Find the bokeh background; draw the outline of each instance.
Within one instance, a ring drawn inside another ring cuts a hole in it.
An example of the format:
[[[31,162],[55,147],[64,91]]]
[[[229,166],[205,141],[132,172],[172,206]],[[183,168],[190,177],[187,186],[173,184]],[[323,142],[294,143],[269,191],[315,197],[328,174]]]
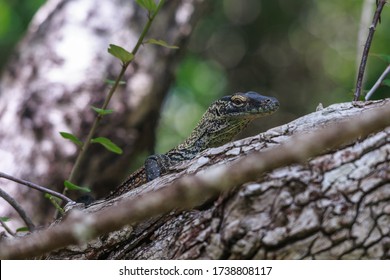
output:
[[[315,110],[319,102],[326,106],[334,103],[352,101],[357,66],[360,61],[359,50],[363,46],[375,5],[374,0],[334,0],[320,1],[298,0],[293,1],[279,0],[214,0],[210,6],[204,13],[193,35],[187,51],[176,72],[176,80],[164,105],[158,132],[156,152],[164,152],[178,143],[187,136],[210,103],[218,97],[240,91],[253,90],[279,99],[281,104],[280,111],[275,115],[252,124],[244,136],[284,123]],[[0,0],[0,70],[4,67],[17,42],[21,39],[34,13],[45,1],[41,0]],[[372,86],[388,64],[380,55],[390,55],[390,10],[388,4],[384,9],[381,22],[376,31],[367,68],[365,90]],[[390,97],[389,88],[383,87],[372,97],[376,99]]]

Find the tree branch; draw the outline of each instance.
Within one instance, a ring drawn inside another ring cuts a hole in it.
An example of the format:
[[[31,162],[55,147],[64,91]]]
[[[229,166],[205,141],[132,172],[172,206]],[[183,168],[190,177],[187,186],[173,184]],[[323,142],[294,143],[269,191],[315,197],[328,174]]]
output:
[[[54,226],[39,234],[33,234],[28,237],[2,245],[0,252],[0,258],[4,259],[11,258],[25,258],[35,256],[72,244],[79,244],[105,233],[119,229],[125,225],[141,221],[154,216],[161,215],[175,209],[188,209],[201,204],[210,197],[233,188],[238,185],[257,178],[260,174],[273,169],[294,163],[298,163],[321,153],[325,150],[353,140],[359,137],[364,137],[375,131],[382,129],[390,125],[390,119],[386,117],[390,114],[390,105],[389,101],[384,101],[381,108],[362,112],[358,117],[342,122],[328,124],[327,128],[317,129],[308,133],[293,137],[286,143],[279,146],[251,154],[230,164],[210,168],[199,174],[191,176],[186,176],[174,182],[169,186],[132,198],[125,198],[116,205],[91,214],[86,214],[79,211],[71,211],[61,224]]]
[[[2,172],[0,172],[0,177],[13,181],[20,184],[24,185],[42,192],[50,194],[63,200],[67,202],[67,203],[71,202],[75,202],[63,194],[62,194],[52,190],[46,187],[41,186],[31,182],[21,179],[16,178],[10,175],[8,175]]]
[[[364,42],[366,39],[368,35],[369,29],[367,29],[367,28],[372,20],[372,17],[374,9],[374,5],[375,0],[364,0],[362,6],[361,11],[361,15],[359,23],[359,26],[357,42],[356,50],[357,48],[356,57],[356,74],[358,71],[360,62],[364,47]]]
[[[23,220],[30,231],[30,232],[34,231],[35,227],[31,219],[24,210],[13,198],[0,188],[0,197],[1,197],[5,200],[16,210],[19,215]]]
[[[3,225],[3,227],[11,236],[15,236],[15,235],[12,231],[6,224],[7,223],[3,222],[4,221],[0,219],[0,223],[2,227]]]
[[[375,29],[377,24],[380,19],[380,16],[384,6],[386,4],[386,0],[379,0],[377,4],[377,8],[375,12],[371,26],[369,27],[369,31],[368,35],[363,52],[361,61],[358,74],[355,93],[354,94],[354,101],[358,101],[360,97],[363,81],[364,74],[368,56],[372,40],[374,35]]]
[[[378,79],[374,85],[368,93],[366,94],[365,99],[366,101],[370,99],[372,95],[381,85],[383,81],[390,72],[390,63],[385,70]]]

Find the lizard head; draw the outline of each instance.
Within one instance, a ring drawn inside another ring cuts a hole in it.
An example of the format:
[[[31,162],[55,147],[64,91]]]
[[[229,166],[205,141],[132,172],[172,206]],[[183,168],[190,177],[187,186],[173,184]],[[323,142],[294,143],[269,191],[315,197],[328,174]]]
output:
[[[212,103],[201,119],[196,127],[184,142],[168,153],[171,158],[177,161],[184,158],[189,159],[193,158],[196,154],[205,149],[222,145],[230,141],[252,120],[256,118],[272,114],[279,108],[279,103],[276,98],[264,96],[254,92],[249,92],[245,93],[237,93],[233,95],[225,96]]]
[[[233,95],[225,96],[219,99],[212,104],[206,112],[199,123],[193,134],[189,137],[190,143],[195,142],[199,146],[206,148],[219,146],[230,141],[247,126],[248,123],[254,119],[274,113],[279,107],[279,103],[276,98],[264,96],[252,91],[245,93],[237,93]]]
[[[215,115],[216,117],[227,118],[231,118],[246,119],[251,120],[255,118],[264,116],[269,115],[275,112],[279,107],[279,103],[277,99],[273,97],[268,97],[252,91],[245,93],[237,93],[233,95],[225,96],[218,100],[210,107]]]

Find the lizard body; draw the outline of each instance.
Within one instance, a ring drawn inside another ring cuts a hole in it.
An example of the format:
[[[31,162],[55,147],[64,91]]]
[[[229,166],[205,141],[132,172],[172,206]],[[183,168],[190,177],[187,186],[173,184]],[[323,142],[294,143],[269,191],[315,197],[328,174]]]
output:
[[[272,114],[279,108],[279,103],[276,98],[263,96],[255,92],[249,92],[245,93],[237,93],[233,95],[223,97],[212,103],[187,139],[181,144],[162,155],[153,155],[148,157],[145,162],[145,165],[133,173],[107,197],[109,199],[120,195],[158,177],[168,172],[170,167],[180,162],[194,158],[197,154],[206,149],[220,146],[230,141],[249,124],[249,122],[256,118]]]

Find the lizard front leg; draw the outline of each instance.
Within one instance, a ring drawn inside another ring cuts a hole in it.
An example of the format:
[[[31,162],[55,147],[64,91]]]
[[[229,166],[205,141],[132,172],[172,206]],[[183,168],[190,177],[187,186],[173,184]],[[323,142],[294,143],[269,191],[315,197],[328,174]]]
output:
[[[145,168],[147,181],[149,181],[153,180],[158,177],[159,177],[168,172],[168,169],[171,164],[171,160],[170,159],[167,155],[162,154],[158,154],[156,155],[152,155],[148,157],[145,161]]]

